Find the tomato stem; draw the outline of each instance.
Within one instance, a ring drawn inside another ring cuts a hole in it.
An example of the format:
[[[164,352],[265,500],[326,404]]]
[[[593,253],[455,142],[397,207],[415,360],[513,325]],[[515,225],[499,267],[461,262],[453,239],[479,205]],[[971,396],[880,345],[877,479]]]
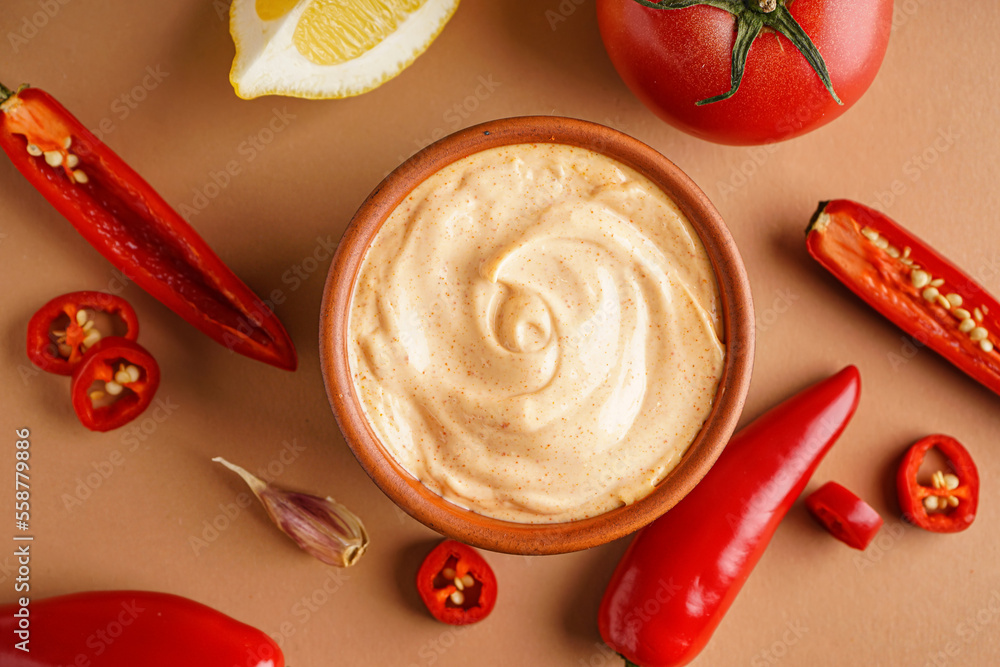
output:
[[[727,92],[701,100],[695,104],[700,106],[728,99],[737,92],[743,76],[750,47],[759,35],[763,27],[768,27],[784,36],[796,47],[816,73],[828,92],[839,105],[844,104],[833,89],[832,82],[824,60],[812,40],[787,9],[784,1],[770,0],[633,0],[644,7],[660,10],[672,10],[704,5],[722,9],[733,15],[736,20],[737,32],[732,51],[731,74],[731,87]]]

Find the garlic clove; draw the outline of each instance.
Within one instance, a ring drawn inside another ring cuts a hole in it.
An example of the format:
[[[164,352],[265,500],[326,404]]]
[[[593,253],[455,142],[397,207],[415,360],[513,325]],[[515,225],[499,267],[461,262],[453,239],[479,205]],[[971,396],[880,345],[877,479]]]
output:
[[[355,564],[366,551],[369,541],[367,533],[360,519],[344,506],[328,497],[324,498],[290,491],[264,481],[242,468],[229,462],[220,456],[213,459],[241,476],[261,502],[273,522],[305,551],[324,563],[340,567],[348,567]]]

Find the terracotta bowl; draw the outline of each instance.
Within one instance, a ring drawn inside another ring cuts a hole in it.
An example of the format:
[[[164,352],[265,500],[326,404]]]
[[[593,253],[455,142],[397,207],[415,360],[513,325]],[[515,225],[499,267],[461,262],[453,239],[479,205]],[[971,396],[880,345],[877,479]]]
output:
[[[674,506],[702,479],[725,447],[739,419],[750,381],[754,344],[754,319],[749,284],[740,255],[719,213],[698,186],[673,163],[645,144],[611,128],[579,120],[559,117],[520,117],[487,122],[450,135],[408,159],[380,183],[357,211],[341,241],[328,274],[322,304],[320,332],[321,365],[328,396],[341,430],[361,465],[385,494],[410,515],[441,534],[489,550],[521,554],[547,554],[568,552],[600,545],[636,531]],[[555,524],[521,524],[489,518],[456,506],[430,491],[401,467],[383,447],[364,416],[348,366],[348,310],[363,257],[383,222],[401,201],[428,176],[455,161],[482,150],[517,143],[560,143],[594,150],[627,165],[652,180],[676,202],[700,236],[713,265],[720,288],[724,338],[727,348],[722,376],[710,415],[678,465],[643,499],[589,519]]]

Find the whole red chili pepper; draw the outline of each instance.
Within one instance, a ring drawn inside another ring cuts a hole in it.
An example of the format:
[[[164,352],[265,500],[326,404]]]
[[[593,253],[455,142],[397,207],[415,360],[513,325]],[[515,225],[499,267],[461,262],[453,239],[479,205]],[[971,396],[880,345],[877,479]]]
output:
[[[832,535],[852,548],[863,550],[871,543],[884,523],[879,514],[869,505],[852,492],[836,482],[831,481],[826,483],[807,497],[805,502],[808,510]]]
[[[24,177],[106,258],[134,282],[201,331],[235,352],[291,371],[297,367],[297,357],[293,343],[275,314],[226,266],[189,224],[180,217],[155,190],[52,97],[42,90],[29,88],[13,92],[0,85],[0,145]]]
[[[834,200],[820,203],[807,228],[807,247],[810,254],[839,280],[876,310],[919,342],[935,351],[984,386],[1000,395],[1000,303],[973,279],[926,244],[880,212],[849,200]]]
[[[860,390],[860,375],[851,365],[835,375],[807,389],[766,412],[736,434],[706,476],[680,503],[636,535],[615,571],[599,608],[599,629],[606,643],[625,657],[628,663],[648,667],[669,667],[687,664],[703,649],[765,549],[782,518],[799,495],[821,459],[836,440],[857,408]]]
[[[426,607],[437,620],[454,625],[463,625],[477,622],[489,615],[495,604],[497,596],[497,583],[494,573],[483,557],[473,548],[453,540],[444,540],[427,555],[418,572],[416,580],[418,591]]]
[[[969,452],[955,439],[949,436],[937,434],[922,438],[909,449],[901,462],[897,475],[897,492],[903,514],[912,524],[933,532],[956,532],[964,530],[972,524],[977,512],[980,482],[977,468]],[[928,451],[935,447],[946,457],[953,472],[936,471],[932,477],[930,487],[918,483],[918,473]]]
[[[117,337],[106,337],[90,348],[74,371],[71,384],[71,398],[74,409],[82,424],[91,430],[104,432],[118,428],[134,419],[145,410],[152,401],[160,381],[160,373],[158,363],[143,347],[132,341]]]
[[[102,591],[81,593],[38,600],[21,599],[13,604],[0,606],[0,663],[6,667],[180,667],[283,667],[284,659],[280,648],[264,633],[204,605],[176,595],[141,591]]]
[[[119,319],[124,327],[121,337],[133,341],[137,339],[139,328],[137,316],[130,304],[121,297],[97,291],[80,291],[62,295],[51,300],[36,312],[29,322],[27,330],[27,354],[35,365],[48,372],[70,376],[87,350],[102,338],[102,334],[95,326],[95,313],[102,312]]]

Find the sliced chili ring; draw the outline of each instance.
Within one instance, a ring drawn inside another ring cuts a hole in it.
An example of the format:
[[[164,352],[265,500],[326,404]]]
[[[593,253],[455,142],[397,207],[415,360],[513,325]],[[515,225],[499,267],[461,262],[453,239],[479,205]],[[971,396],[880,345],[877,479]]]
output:
[[[937,433],[921,439],[906,452],[897,473],[897,489],[900,505],[905,518],[915,525],[933,532],[956,532],[964,530],[972,524],[977,512],[980,482],[977,468],[969,452],[955,438]],[[918,473],[926,455],[933,448],[937,448],[946,458],[953,472],[938,471],[933,474],[931,486],[921,485],[918,480]]]
[[[870,544],[884,523],[880,515],[867,503],[852,492],[836,482],[830,481],[808,496],[805,502],[808,510],[832,535],[852,548],[863,550]]]
[[[807,229],[807,248],[813,257],[851,290],[920,343],[929,347],[989,389],[1000,394],[1000,303],[972,278],[882,213],[847,199],[821,202]]]
[[[444,540],[427,555],[417,574],[416,582],[418,591],[429,612],[439,621],[453,625],[463,625],[477,622],[489,615],[495,605],[497,594],[497,583],[494,573],[483,557],[473,548],[454,540]]]
[[[27,353],[30,360],[42,370],[61,375],[71,375],[88,349],[108,334],[115,334],[132,341],[138,338],[139,327],[136,313],[129,303],[122,298],[111,294],[94,291],[78,291],[56,297],[40,308],[29,321],[27,331]],[[97,313],[104,313],[121,322],[121,331],[102,332],[95,324]]]
[[[131,421],[144,411],[151,402],[159,385],[160,373],[158,364],[148,351],[133,341],[118,337],[106,337],[90,348],[74,371],[71,386],[72,404],[79,419],[88,429],[102,432],[117,428]]]

